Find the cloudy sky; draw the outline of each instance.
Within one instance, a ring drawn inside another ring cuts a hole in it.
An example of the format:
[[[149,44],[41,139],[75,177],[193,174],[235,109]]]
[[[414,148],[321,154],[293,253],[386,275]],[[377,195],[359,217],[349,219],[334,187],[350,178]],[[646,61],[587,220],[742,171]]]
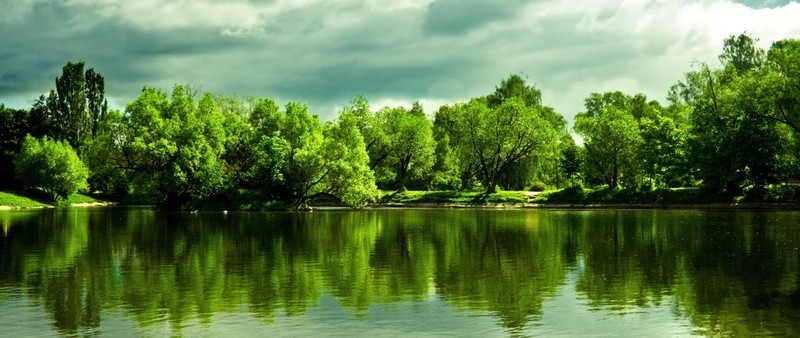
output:
[[[329,119],[357,93],[366,96],[375,108],[385,105],[404,105],[419,99],[431,114],[438,106],[488,94],[510,73],[522,74],[542,91],[544,102],[571,120],[582,108],[582,99],[592,92],[620,90],[631,94],[639,92],[663,102],[667,89],[697,62],[715,62],[725,36],[747,32],[758,39],[766,49],[774,39],[800,38],[800,4],[795,1],[705,0],[604,0],[566,1],[544,0],[176,0],[8,0],[0,14],[0,104],[27,109],[37,96],[54,87],[54,79],[67,61],[82,60],[106,77],[106,92],[112,106],[123,109],[146,86],[170,90],[174,84],[193,84],[213,93],[271,97],[283,103],[289,100],[308,102],[311,112]]]

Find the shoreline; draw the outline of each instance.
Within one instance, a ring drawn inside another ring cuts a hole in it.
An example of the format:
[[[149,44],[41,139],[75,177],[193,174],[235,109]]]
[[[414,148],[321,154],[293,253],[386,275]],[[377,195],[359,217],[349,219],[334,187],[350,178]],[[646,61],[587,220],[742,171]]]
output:
[[[770,211],[782,210],[789,211],[800,211],[800,203],[728,203],[672,204],[655,205],[645,204],[622,204],[618,203],[610,204],[568,204],[497,202],[499,203],[447,203],[425,202],[389,202],[387,203],[373,203],[359,209],[353,209],[346,206],[324,205],[311,205],[314,210],[358,210],[371,209],[375,210],[408,209],[540,209],[563,210],[654,210],[735,210]],[[117,202],[87,202],[85,203],[75,203],[68,206],[59,207],[50,205],[36,206],[16,206],[0,205],[0,211],[8,211],[38,209],[69,208],[104,208],[108,207],[135,208],[143,207],[139,205],[124,205]],[[246,209],[238,210],[231,209],[231,211],[257,212],[266,210],[250,210]]]
[[[480,204],[458,203],[436,203],[422,202],[418,203],[412,202],[393,202],[391,203],[376,203],[368,205],[363,209],[544,209],[567,210],[605,210],[616,209],[620,210],[631,209],[644,210],[648,209],[681,210],[800,210],[800,203],[720,203],[686,204],[667,204],[661,205],[639,204],[567,204],[529,203],[488,203]]]

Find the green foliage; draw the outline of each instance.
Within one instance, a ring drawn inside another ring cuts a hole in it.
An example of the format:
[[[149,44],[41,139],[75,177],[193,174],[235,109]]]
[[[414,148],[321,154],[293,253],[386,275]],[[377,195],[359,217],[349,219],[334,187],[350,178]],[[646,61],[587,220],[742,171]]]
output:
[[[525,191],[505,191],[489,194],[484,192],[472,191],[467,192],[461,191],[414,191],[408,190],[401,192],[395,192],[385,195],[380,201],[390,203],[429,203],[452,204],[473,204],[496,203],[523,203],[526,199]]]
[[[597,177],[610,187],[615,188],[620,184],[621,178],[627,178],[630,182],[634,177],[637,169],[636,152],[641,142],[638,123],[630,112],[619,109],[620,103],[611,100],[611,104],[606,104],[599,108],[595,108],[595,103],[587,103],[587,112],[576,115],[574,130],[583,138],[586,154],[587,177]],[[616,96],[612,96],[616,99],[623,99]]]
[[[135,177],[132,181],[137,191],[157,194],[160,202],[171,207],[179,207],[191,200],[207,198],[217,192],[223,185],[223,164],[220,158],[224,150],[225,137],[221,123],[223,118],[208,95],[202,99],[198,108],[192,98],[188,87],[175,86],[171,99],[165,93],[146,87],[137,99],[128,105],[126,109],[127,115],[122,123],[123,135],[121,146],[118,150],[121,158],[127,162],[124,167]]]
[[[325,193],[334,196],[350,207],[361,207],[377,199],[378,193],[373,174],[369,167],[369,158],[365,149],[365,145],[357,126],[357,120],[347,115],[338,117],[336,123],[327,125],[325,131],[326,141],[323,145],[323,153],[327,165],[328,175],[322,183],[325,185]]]
[[[429,173],[434,163],[435,143],[431,123],[420,109],[416,112],[400,108],[387,108],[378,112],[378,118],[387,137],[386,149],[388,156],[384,163],[394,180],[391,186],[404,191],[407,178],[420,178]]]
[[[377,197],[376,188],[498,191],[565,186],[565,182],[646,192],[678,186],[696,186],[753,201],[770,198],[774,184],[800,178],[800,41],[792,39],[774,42],[767,53],[756,46],[756,40],[745,34],[724,39],[719,70],[703,65],[668,90],[668,107],[641,94],[630,95],[617,91],[591,94],[584,101],[586,110],[576,116],[574,129],[584,143],[577,146],[566,128],[566,120],[553,109],[543,105],[540,89],[525,83],[524,76],[512,75],[502,81],[491,94],[452,105],[441,106],[430,121],[417,101],[409,108],[387,107],[373,112],[366,98],[356,95],[335,120],[326,123],[308,112],[307,105],[290,101],[283,110],[273,99],[202,94],[197,88],[176,85],[171,94],[147,87],[123,112],[107,111],[103,77],[80,62],[66,64],[49,94],[40,96],[28,112],[0,107],[0,188],[20,188],[12,178],[12,162],[26,134],[69,142],[89,169],[89,190],[130,200],[144,200],[176,208],[194,205],[220,205],[240,203],[241,191],[260,191],[260,201],[280,200],[303,208],[315,199],[339,202],[359,208]]]
[[[267,191],[278,191],[285,183],[283,171],[286,165],[287,156],[289,156],[290,150],[290,145],[284,140],[278,137],[272,137],[262,136],[258,143],[254,154],[255,162],[251,168],[249,173],[250,181],[254,186]],[[275,198],[281,195],[276,193]]]
[[[455,191],[460,189],[461,183],[461,179],[455,176],[451,176],[441,172],[436,172],[431,180],[430,187],[431,185],[431,190],[450,190]]]
[[[612,189],[608,188],[592,189],[586,189],[579,186],[574,186],[562,190],[545,192],[538,196],[533,202],[545,204],[594,205],[638,205],[650,207],[654,206],[687,205],[693,205],[715,203],[732,203],[731,198],[705,190],[692,188],[643,190],[635,189]]]
[[[506,79],[502,80],[500,86],[496,87],[495,92],[486,97],[487,106],[494,108],[499,107],[502,103],[511,98],[514,97],[518,99],[527,107],[539,107],[542,105],[541,92],[533,86],[528,86],[520,75],[512,74]]]
[[[528,187],[527,191],[532,191],[539,192],[544,191],[547,189],[547,185],[543,182],[539,181],[536,181]]]
[[[354,207],[360,207],[377,198],[377,191],[373,174],[369,167],[369,159],[358,126],[358,121],[352,114],[342,114],[338,120],[323,127],[316,116],[309,115],[304,105],[292,103],[287,104],[284,128],[281,132],[291,147],[284,175],[293,199],[299,207],[305,208],[309,200],[324,195],[332,195],[347,205]]]
[[[562,148],[561,159],[559,163],[559,167],[570,182],[570,183],[574,185],[575,179],[583,170],[584,160],[582,150],[573,142],[568,143]]]
[[[87,187],[88,170],[78,157],[74,150],[66,143],[59,141],[54,141],[46,137],[39,139],[27,135],[23,142],[20,152],[16,157],[14,161],[16,176],[22,181],[24,186],[29,189],[38,188],[50,194],[53,200],[57,201]]]
[[[644,173],[651,181],[655,181],[657,186],[666,187],[686,170],[686,148],[687,134],[685,130],[679,128],[671,118],[658,115],[652,119],[648,118],[642,119],[640,126],[641,130],[642,142],[639,152]]]
[[[39,207],[43,207],[48,205],[41,202],[22,193],[16,192],[4,192],[0,191],[0,206],[5,206],[26,208]]]
[[[0,189],[17,189],[21,188],[21,183],[15,179],[13,163],[14,156],[19,152],[22,143],[25,136],[29,131],[28,124],[28,115],[26,111],[13,109],[6,107],[0,103]]]
[[[791,127],[790,121],[777,118],[784,111],[775,99],[784,95],[783,91],[773,85],[781,82],[780,77],[771,64],[764,65],[760,56],[763,52],[754,51],[748,37],[726,41],[726,46],[731,43],[742,43],[746,45],[726,49],[726,53],[735,53],[723,58],[734,71],[713,71],[705,67],[703,71],[706,81],[703,87],[703,96],[695,102],[692,118],[692,128],[690,142],[690,156],[697,169],[697,176],[703,180],[703,185],[710,189],[736,196],[747,190],[751,193],[759,194],[767,184],[776,183],[781,177],[780,173],[792,172],[784,166],[796,159],[796,154],[791,154],[786,147],[793,142],[787,128]]]
[[[519,98],[510,98],[496,108],[490,108],[482,100],[473,100],[463,106],[458,107],[454,113],[454,119],[459,137],[459,149],[462,163],[476,163],[480,169],[481,179],[489,193],[495,192],[501,175],[505,173],[512,165],[524,158],[544,148],[547,143],[555,141],[555,133],[550,124],[541,117],[536,107],[527,107]]]

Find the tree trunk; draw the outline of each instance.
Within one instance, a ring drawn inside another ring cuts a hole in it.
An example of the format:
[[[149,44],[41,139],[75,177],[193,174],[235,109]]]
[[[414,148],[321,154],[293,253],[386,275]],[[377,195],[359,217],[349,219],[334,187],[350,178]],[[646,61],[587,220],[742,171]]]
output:
[[[487,188],[486,192],[490,194],[496,193],[496,183],[493,181],[488,181],[487,184]]]
[[[615,163],[613,166],[612,177],[609,187],[613,189],[616,188],[617,188],[619,179],[619,169],[617,165]]]
[[[405,157],[402,161],[401,159],[400,167],[398,173],[397,181],[398,187],[398,191],[405,191],[405,181],[410,161],[410,156]]]

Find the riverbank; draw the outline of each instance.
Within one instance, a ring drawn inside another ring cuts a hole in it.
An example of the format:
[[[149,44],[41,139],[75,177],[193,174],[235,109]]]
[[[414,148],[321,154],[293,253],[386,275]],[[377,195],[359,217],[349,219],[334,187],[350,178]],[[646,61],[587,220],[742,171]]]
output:
[[[724,209],[757,210],[800,210],[800,190],[793,187],[788,191],[772,192],[760,200],[752,200],[709,194],[698,189],[686,188],[645,191],[610,189],[591,189],[573,188],[540,192],[520,191],[504,191],[492,194],[481,192],[439,191],[417,191],[387,192],[376,202],[365,206],[370,209],[420,208],[429,209],[433,208],[452,209],[466,208],[505,209],[539,208],[544,209],[697,209],[701,210]],[[75,194],[57,203],[50,203],[40,198],[23,192],[0,192],[0,210],[7,210],[64,207],[103,207],[121,205],[117,202],[101,200],[87,195]],[[251,198],[245,203],[196,203],[186,210],[212,211],[217,210],[265,211],[290,210],[289,203],[277,201],[261,201]],[[350,209],[332,200],[324,200],[311,203],[313,209]]]
[[[116,202],[106,201],[97,199],[91,196],[80,194],[73,194],[68,199],[59,201],[54,203],[41,196],[25,192],[17,191],[0,191],[0,210],[35,209],[60,207],[67,206],[78,207],[101,206],[107,206],[116,205]]]
[[[784,186],[774,188],[758,199],[746,196],[734,197],[709,193],[696,188],[663,189],[647,191],[616,189],[593,189],[573,188],[540,192],[512,191],[505,191],[494,194],[488,194],[477,192],[458,192],[448,191],[434,192],[412,191],[388,194],[377,203],[370,204],[368,208],[533,208],[556,209],[731,209],[754,210],[800,210],[800,190],[795,186]]]

